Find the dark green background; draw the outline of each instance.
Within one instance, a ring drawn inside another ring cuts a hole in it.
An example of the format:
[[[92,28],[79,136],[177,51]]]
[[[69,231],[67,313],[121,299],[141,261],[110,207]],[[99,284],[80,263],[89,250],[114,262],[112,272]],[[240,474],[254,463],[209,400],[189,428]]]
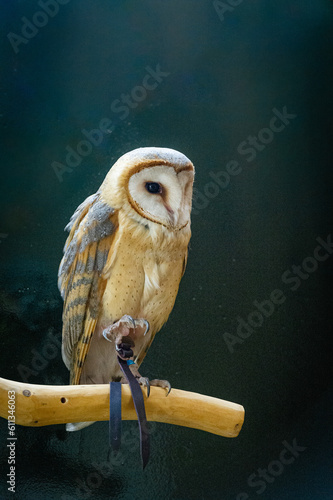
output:
[[[43,384],[66,384],[69,378],[58,347],[52,349],[50,331],[60,336],[62,303],[57,288],[57,270],[65,240],[64,227],[77,205],[96,191],[113,162],[124,153],[139,146],[159,146],[175,148],[186,154],[196,165],[196,189],[203,195],[213,173],[222,172],[230,160],[237,160],[243,171],[231,179],[229,186],[207,201],[197,200],[188,265],[172,316],[154,343],[143,365],[145,375],[169,379],[174,387],[206,394],[243,404],[247,412],[241,436],[233,440],[185,428],[156,424],[152,428],[152,457],[146,470],[141,472],[136,422],[124,422],[125,439],[120,461],[107,465],[108,423],[98,423],[77,434],[66,435],[63,425],[44,428],[17,428],[17,483],[15,496],[7,491],[7,421],[1,420],[1,459],[0,498],[65,500],[85,498],[206,500],[225,499],[262,498],[276,500],[332,500],[333,490],[330,455],[332,394],[329,390],[331,367],[332,256],[293,292],[281,279],[282,273],[313,255],[317,236],[326,240],[332,229],[332,52],[333,6],[330,0],[245,0],[219,18],[212,1],[200,0],[72,0],[59,8],[59,13],[15,53],[6,35],[10,32],[21,34],[23,15],[31,20],[39,8],[36,1],[1,0],[1,160],[1,344],[1,376],[12,379]],[[83,137],[80,130],[96,128],[104,116],[113,120],[115,129],[60,183],[52,167],[52,161],[64,162],[66,145],[74,148]],[[253,302],[267,299],[275,288],[282,289],[287,300],[231,354],[223,338],[224,332],[235,333],[238,315],[245,319],[255,309]],[[269,125],[274,109],[284,108],[297,116],[250,162],[236,151],[240,143]],[[112,102],[142,83],[147,67],[157,67],[170,74],[123,120],[109,108]],[[294,441],[306,449],[260,494],[246,483],[250,475],[276,461],[286,442]],[[53,358],[29,373],[43,349]],[[96,475],[95,463],[104,463],[105,475]],[[78,489],[85,483],[90,489]]]

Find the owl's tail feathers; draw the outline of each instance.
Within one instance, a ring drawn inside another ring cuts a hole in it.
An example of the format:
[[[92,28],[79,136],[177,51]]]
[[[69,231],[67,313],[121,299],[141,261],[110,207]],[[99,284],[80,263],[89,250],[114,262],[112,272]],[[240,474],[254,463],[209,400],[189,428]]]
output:
[[[88,421],[90,422],[86,422],[68,423],[66,425],[66,431],[71,432],[80,430],[96,422],[94,422]]]

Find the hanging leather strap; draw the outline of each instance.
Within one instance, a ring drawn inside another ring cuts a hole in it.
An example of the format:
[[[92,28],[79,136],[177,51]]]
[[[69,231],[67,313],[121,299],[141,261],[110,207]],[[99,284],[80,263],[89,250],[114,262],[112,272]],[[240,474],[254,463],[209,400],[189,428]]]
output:
[[[121,404],[121,382],[110,382],[110,408],[109,431],[109,443],[113,450],[117,452],[120,448],[121,442],[121,427],[122,423]]]
[[[145,410],[143,394],[140,385],[128,366],[127,361],[123,359],[118,356],[118,362],[123,373],[129,384],[134,404],[138,419],[140,434],[140,450],[143,468],[144,469],[147,464],[149,460],[150,450],[150,443]]]

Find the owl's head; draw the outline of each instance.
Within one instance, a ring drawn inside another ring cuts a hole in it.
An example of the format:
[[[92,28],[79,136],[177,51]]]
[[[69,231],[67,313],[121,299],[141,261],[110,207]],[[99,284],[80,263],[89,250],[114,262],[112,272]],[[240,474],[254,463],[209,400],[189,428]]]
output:
[[[171,230],[179,230],[190,224],[190,218],[194,172],[193,164],[186,156],[175,150],[164,148],[147,147],[134,150],[124,155],[114,164],[101,187],[101,192],[104,199],[117,210],[123,210],[131,217],[141,223],[152,223],[159,224]]]

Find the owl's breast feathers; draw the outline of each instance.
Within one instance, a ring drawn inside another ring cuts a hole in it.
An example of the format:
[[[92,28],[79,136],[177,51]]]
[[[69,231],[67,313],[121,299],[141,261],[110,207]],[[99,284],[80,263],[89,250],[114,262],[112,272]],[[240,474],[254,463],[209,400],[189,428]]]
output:
[[[70,232],[64,250],[64,255],[59,270],[59,287],[64,300],[63,321],[63,344],[62,353],[65,364],[71,371],[71,384],[79,384],[83,365],[86,359],[94,332],[100,335],[100,326],[107,326],[126,314],[147,319],[150,324],[150,330],[137,362],[140,364],[155,334],[166,321],[173,307],[182,275],[186,264],[187,248],[191,234],[189,225],[180,231],[172,232],[157,224],[144,224],[111,207],[103,198],[102,186],[100,191],[83,202],[75,212],[67,228]]]

